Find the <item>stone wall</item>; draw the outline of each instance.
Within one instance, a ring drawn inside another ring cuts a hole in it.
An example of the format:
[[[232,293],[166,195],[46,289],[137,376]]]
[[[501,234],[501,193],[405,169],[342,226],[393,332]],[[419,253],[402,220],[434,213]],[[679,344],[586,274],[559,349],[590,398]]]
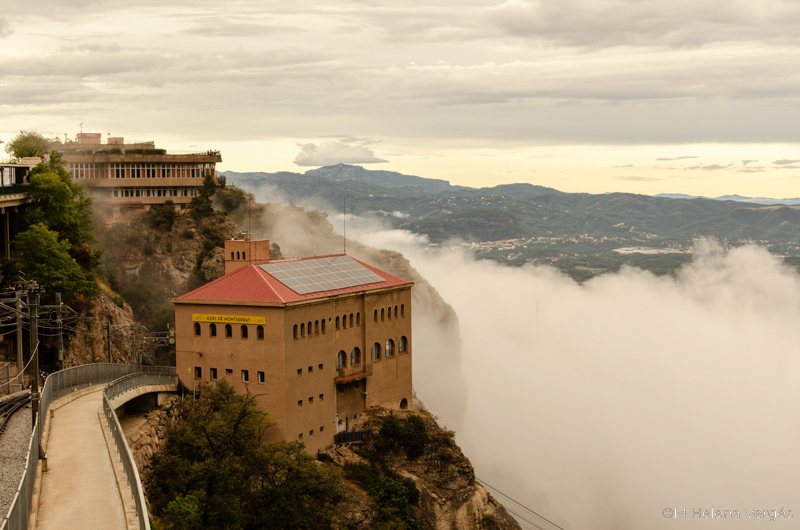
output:
[[[127,415],[124,424],[131,424],[133,419],[140,419],[130,429],[123,426],[124,430],[146,492],[150,482],[150,474],[152,467],[152,458],[166,438],[168,427],[174,425],[180,412],[181,397],[176,395],[166,399],[160,406],[148,412]]]

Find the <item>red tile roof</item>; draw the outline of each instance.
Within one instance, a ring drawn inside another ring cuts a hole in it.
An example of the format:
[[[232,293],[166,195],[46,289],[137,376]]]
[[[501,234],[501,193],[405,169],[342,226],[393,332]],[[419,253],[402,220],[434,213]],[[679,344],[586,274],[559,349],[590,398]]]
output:
[[[350,257],[372,272],[384,279],[384,281],[363,285],[333,290],[317,292],[301,295],[297,293],[266,272],[257,265],[252,264],[244,266],[176,299],[176,301],[188,301],[193,300],[229,302],[285,303],[321,298],[334,295],[364,291],[373,289],[411,284],[359,260]],[[323,257],[302,258],[308,260],[319,259]],[[276,260],[269,263],[281,263]]]

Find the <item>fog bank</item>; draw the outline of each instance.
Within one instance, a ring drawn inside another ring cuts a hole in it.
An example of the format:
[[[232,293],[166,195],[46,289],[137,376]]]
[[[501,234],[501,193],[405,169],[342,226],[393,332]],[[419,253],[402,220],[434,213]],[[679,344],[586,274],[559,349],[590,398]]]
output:
[[[694,262],[672,279],[629,268],[579,284],[549,268],[510,268],[457,253],[425,253],[423,239],[410,233],[358,226],[348,218],[348,233],[367,245],[401,251],[455,310],[461,323],[462,374],[467,381],[466,416],[456,438],[475,466],[478,475],[566,529],[627,529],[755,527],[770,519],[749,519],[745,510],[790,510],[800,519],[797,479],[800,469],[796,449],[800,444],[799,412],[800,276],[762,249],[748,246],[725,253],[712,243],[700,244]],[[440,348],[421,348],[416,327],[431,328],[431,323],[415,322],[415,389],[426,405],[446,423],[455,394],[435,367]],[[692,510],[739,510],[739,521],[692,518]],[[688,520],[665,519],[662,512],[666,507],[687,511]],[[787,528],[795,521],[779,520],[771,524]]]

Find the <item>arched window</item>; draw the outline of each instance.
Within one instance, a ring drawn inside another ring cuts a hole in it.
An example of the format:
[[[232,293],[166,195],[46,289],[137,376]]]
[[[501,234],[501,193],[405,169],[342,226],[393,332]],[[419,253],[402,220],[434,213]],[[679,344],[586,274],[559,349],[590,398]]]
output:
[[[347,365],[347,356],[346,351],[342,350],[338,352],[336,359],[336,368],[338,369],[345,368]]]
[[[309,337],[312,336],[312,322],[309,321],[307,325],[308,335]]]
[[[349,319],[350,319],[349,322],[350,327],[353,327],[354,317],[355,316],[351,313],[350,312]]]
[[[246,254],[243,250],[242,255],[242,260],[245,260],[246,258]]]
[[[383,321],[385,317],[385,309],[383,308],[381,308],[381,321]]]
[[[398,316],[398,307],[396,304],[394,307],[394,317],[397,318]]]
[[[237,260],[240,259],[240,254],[237,250],[236,254],[236,258]]]
[[[243,339],[247,339],[248,337],[248,326],[246,325],[241,325],[241,338]]]
[[[351,352],[350,357],[350,365],[352,366],[356,366],[361,364],[361,353],[359,348],[355,347]]]
[[[212,323],[211,323],[209,328],[210,330],[210,336],[212,337],[216,337],[217,335],[217,329],[216,324]]]
[[[408,409],[408,402],[406,398],[403,398],[400,403],[400,408],[401,410],[405,410]]]
[[[324,334],[326,331],[326,323],[325,319],[322,319],[321,324],[321,332]]]
[[[357,312],[356,315],[356,325],[361,325],[360,314],[360,312]]]
[[[320,331],[319,326],[319,320],[316,320],[314,324],[315,334],[319,334]]]
[[[404,336],[402,336],[399,341],[398,344],[398,354],[406,353],[407,351],[407,338]]]
[[[231,251],[231,260],[232,260],[236,259],[234,257],[234,253],[235,252]]]
[[[389,339],[386,344],[385,349],[385,357],[392,357],[394,354],[394,341],[391,339]]]
[[[232,327],[230,324],[226,324],[225,328],[226,338],[232,338]]]
[[[201,325],[198,323],[194,323],[194,332],[195,336],[200,336],[201,334]]]
[[[340,317],[338,316],[336,317],[335,326],[337,330],[340,329]]]
[[[405,317],[404,316],[404,304],[401,304],[400,309],[401,316]]]
[[[302,323],[300,326],[300,335],[301,337],[305,337],[305,323]]]
[[[342,328],[345,329],[347,328],[347,316],[346,314],[342,316]]]
[[[263,340],[264,338],[264,328],[262,325],[258,325],[260,326],[257,326],[257,337],[259,340]]]
[[[378,320],[378,313],[377,309],[375,310],[374,311],[374,321],[377,322]]]
[[[380,344],[376,342],[373,346],[371,352],[371,360],[374,361],[380,360],[381,346]]]
[[[298,325],[295,324],[293,328],[293,338],[296,339],[298,338]]]
[[[387,311],[388,315],[387,315],[389,320],[391,320],[392,316],[392,309],[390,305],[387,309]]]

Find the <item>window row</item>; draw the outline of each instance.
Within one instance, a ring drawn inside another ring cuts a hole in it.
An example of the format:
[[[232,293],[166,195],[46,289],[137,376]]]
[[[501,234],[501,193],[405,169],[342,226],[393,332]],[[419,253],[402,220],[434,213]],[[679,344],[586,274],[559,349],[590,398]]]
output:
[[[319,427],[319,433],[323,433],[325,429],[324,425]],[[300,433],[298,436],[298,440],[303,440],[304,436],[304,433]],[[314,429],[312,429],[308,431],[309,436],[314,436]]]
[[[122,188],[113,190],[113,197],[192,197],[197,195],[197,188]]]
[[[196,380],[203,380],[203,367],[194,367],[194,375]],[[214,381],[218,380],[218,372],[217,368],[209,368],[209,380]],[[242,381],[246,383],[250,381],[250,370],[241,370]],[[257,371],[257,380],[260,385],[265,383],[265,371]],[[233,376],[233,369],[225,369],[225,376]]]
[[[308,399],[308,404],[311,405],[314,403],[314,399],[316,399],[312,396],[311,395]],[[297,401],[297,405],[298,407],[302,407],[304,403],[304,399],[303,401],[302,399]],[[318,397],[318,401],[323,401],[324,399],[324,394],[319,394]]]
[[[398,311],[398,305],[395,305],[393,308],[390,306],[386,308],[376,309],[374,311],[374,321],[377,323],[379,314],[380,311],[380,321],[384,321],[388,316],[388,320],[392,320],[392,313],[394,313],[394,318],[405,317],[404,304],[399,305],[399,314]]]
[[[312,322],[297,324],[293,325],[293,339],[303,338],[307,336],[317,335],[321,333],[326,333],[326,321],[323,319]],[[362,325],[360,312],[341,315],[335,318],[335,329],[339,330]],[[244,260],[244,252],[242,258]]]
[[[242,251],[241,252],[237,251],[235,253],[231,250],[231,258],[229,259],[233,260],[235,259],[237,260],[241,259],[242,260],[246,260],[246,252]]]
[[[214,170],[215,164],[211,163],[197,164],[167,164],[145,163],[114,163],[98,167],[93,163],[70,163],[68,168],[74,178],[78,179],[123,178],[203,178],[205,174]]]
[[[371,352],[371,361],[379,361],[381,358],[382,349],[386,358],[395,356],[395,343],[392,339],[388,339],[384,346],[377,342],[373,344]],[[349,366],[359,366],[362,362],[360,348],[354,347],[351,351],[349,357]],[[336,359],[336,368],[340,369],[348,367],[348,355],[344,350],[340,350],[337,354]],[[397,354],[403,354],[408,352],[408,342],[406,337],[402,336],[397,345]]]
[[[249,338],[249,325],[239,325],[239,338],[245,339]],[[226,324],[224,327],[225,338],[233,338],[234,330],[232,324]],[[217,324],[211,323],[209,326],[208,333],[210,337],[217,337],[218,330],[217,329]],[[260,340],[264,340],[264,326],[259,324],[256,328],[256,338]],[[194,323],[194,336],[202,336],[202,327],[200,323]]]

